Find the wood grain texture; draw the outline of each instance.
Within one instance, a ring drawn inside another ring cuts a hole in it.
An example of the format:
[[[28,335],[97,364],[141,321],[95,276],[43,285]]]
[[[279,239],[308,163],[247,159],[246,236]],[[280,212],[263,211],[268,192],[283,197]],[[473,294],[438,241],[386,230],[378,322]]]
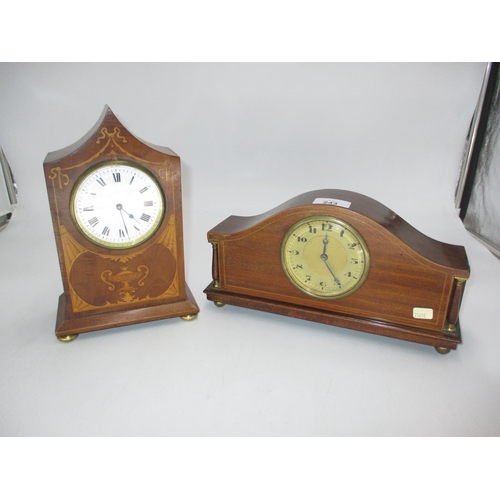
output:
[[[436,241],[422,234],[385,206],[361,194],[340,190],[321,190],[302,194],[266,213],[253,217],[231,216],[207,233],[209,241],[217,244],[214,269],[218,269],[218,288],[210,285],[205,291],[209,300],[224,302],[293,316],[297,314],[302,318],[382,334],[442,347],[456,346],[460,338],[456,301],[452,300],[457,279],[466,280],[470,273],[465,248]],[[336,299],[326,299],[310,297],[294,286],[286,276],[282,268],[280,251],[282,240],[290,226],[309,216],[331,216],[348,222],[363,236],[370,254],[371,266],[364,284],[352,295]],[[316,198],[332,198],[350,202],[350,207],[313,204]],[[414,317],[414,308],[432,310],[432,318],[423,319]],[[436,338],[443,341],[436,345]]]
[[[64,290],[59,306],[56,335],[65,336],[74,322],[79,333],[131,323],[128,319],[121,320],[120,316],[133,318],[135,323],[157,318],[159,314],[166,317],[196,314],[198,309],[192,297],[188,299],[184,268],[180,158],[169,149],[145,143],[130,133],[106,105],[98,122],[81,140],[71,146],[47,155],[44,162],[44,170]],[[94,244],[82,235],[75,225],[70,210],[73,188],[83,174],[105,161],[130,161],[146,169],[160,185],[165,199],[165,215],[158,229],[153,236],[142,244],[129,249],[107,249]],[[155,308],[155,313],[151,312],[150,308]]]

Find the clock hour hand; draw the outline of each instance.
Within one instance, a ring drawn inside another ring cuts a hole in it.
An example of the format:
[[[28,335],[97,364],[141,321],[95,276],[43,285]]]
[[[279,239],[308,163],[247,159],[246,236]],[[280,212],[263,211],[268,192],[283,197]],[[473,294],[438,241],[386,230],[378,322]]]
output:
[[[323,253],[321,257],[323,258],[323,255],[327,256],[326,255],[326,249],[329,242],[328,237],[328,235],[325,235],[325,237],[323,241],[324,246],[323,249]]]
[[[124,210],[122,205],[120,204],[116,207],[121,206],[120,211],[122,211],[131,219],[132,219],[140,224],[142,223],[134,217],[133,214],[129,214],[128,212]]]
[[[326,253],[326,249],[329,242],[328,237],[328,235],[325,235],[323,242],[324,245],[323,252],[320,256],[320,257],[324,262],[327,268],[334,279],[334,281],[341,289],[341,284],[337,277],[335,275],[331,267],[328,262],[328,256]]]

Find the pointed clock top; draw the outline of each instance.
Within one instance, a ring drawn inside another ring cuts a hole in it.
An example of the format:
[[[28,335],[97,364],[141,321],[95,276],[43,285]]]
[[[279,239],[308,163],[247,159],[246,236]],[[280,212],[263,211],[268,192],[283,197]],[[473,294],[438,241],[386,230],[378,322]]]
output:
[[[99,137],[112,136],[116,135],[116,139],[126,141],[125,137],[131,137],[148,147],[158,152],[171,156],[178,156],[170,148],[155,145],[145,142],[130,132],[120,121],[108,105],[106,104],[96,124],[79,140],[73,144],[62,149],[48,153],[43,163],[51,163],[57,161],[74,154],[83,148],[87,147],[91,148],[100,142]]]

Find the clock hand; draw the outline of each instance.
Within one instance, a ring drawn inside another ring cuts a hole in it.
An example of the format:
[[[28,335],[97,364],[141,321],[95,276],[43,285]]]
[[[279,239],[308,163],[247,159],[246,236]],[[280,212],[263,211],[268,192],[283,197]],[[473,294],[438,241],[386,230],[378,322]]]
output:
[[[335,275],[332,269],[328,263],[326,259],[323,259],[329,271],[334,279],[335,283],[341,288],[341,283]]]
[[[119,210],[122,220],[125,230],[126,233],[129,238],[130,240],[130,238],[126,224],[125,220],[123,216],[123,208],[121,204],[119,204],[115,207]]]
[[[128,215],[128,217],[132,219],[140,224],[142,223],[134,217],[133,214],[129,214],[128,212],[124,210],[122,206],[120,205],[122,207],[121,209],[124,213]]]
[[[326,261],[328,258],[327,254],[326,253],[326,249],[329,242],[328,237],[328,235],[325,235],[325,237],[323,240],[324,247],[323,248],[323,252],[320,256],[320,258],[326,262]]]
[[[328,237],[328,235],[325,235],[323,242],[324,245],[323,252],[320,256],[320,257],[324,262],[330,273],[334,279],[335,283],[341,288],[341,284],[337,277],[335,275],[331,267],[327,261],[328,260],[328,256],[326,253],[326,248],[329,242]]]

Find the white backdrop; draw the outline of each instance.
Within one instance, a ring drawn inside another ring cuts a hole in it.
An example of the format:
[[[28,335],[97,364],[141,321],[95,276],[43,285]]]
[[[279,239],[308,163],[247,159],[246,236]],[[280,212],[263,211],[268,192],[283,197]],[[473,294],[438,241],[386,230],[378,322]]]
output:
[[[0,65],[0,141],[18,182],[20,203],[11,222],[0,235],[0,298],[2,324],[0,338],[0,435],[9,436],[493,436],[500,433],[499,297],[500,262],[466,232],[454,209],[454,192],[467,131],[481,86],[485,63],[381,64],[4,64]],[[202,292],[211,280],[211,247],[206,240],[206,232],[229,215],[253,215],[266,211],[300,193],[319,188],[351,189],[379,200],[429,237],[466,247],[472,271],[461,311],[463,345],[443,357],[430,347],[234,307],[215,308]],[[45,154],[76,142],[94,125],[107,103],[125,126],[142,140],[173,149],[182,158],[186,275],[201,311],[197,321],[168,320],[82,335],[75,341],[64,345],[53,336],[57,303],[62,287],[42,167]]]

